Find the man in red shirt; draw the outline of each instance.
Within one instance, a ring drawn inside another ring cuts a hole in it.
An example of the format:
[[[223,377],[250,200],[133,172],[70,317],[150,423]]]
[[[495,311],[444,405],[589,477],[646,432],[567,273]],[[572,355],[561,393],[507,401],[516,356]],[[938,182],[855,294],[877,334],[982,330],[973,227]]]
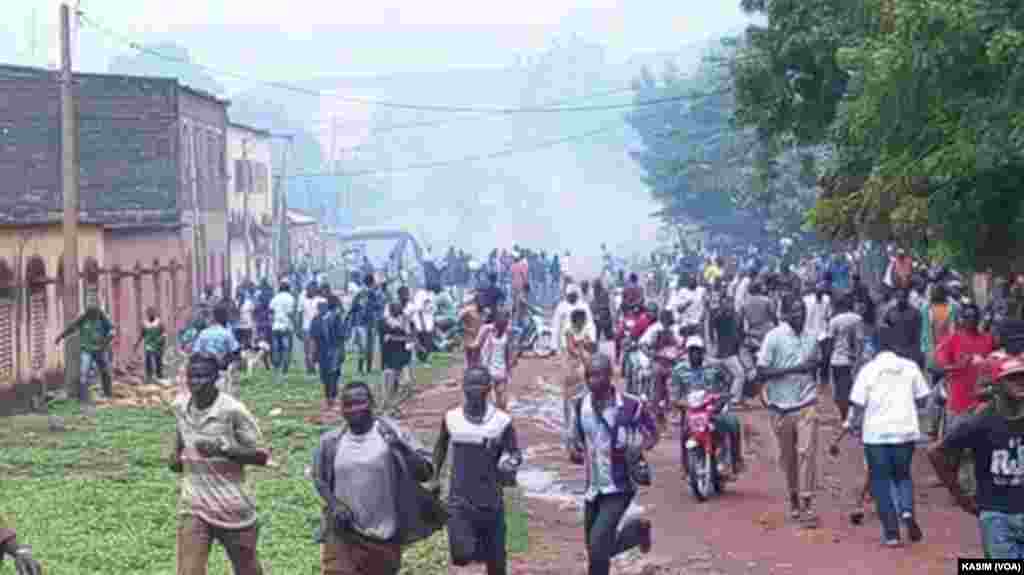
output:
[[[520,252],[516,252],[514,263],[510,266],[511,286],[511,301],[515,303],[519,301],[519,296],[528,281],[529,275],[529,270],[528,263],[524,255]]]
[[[975,304],[967,304],[960,310],[960,321],[956,330],[939,344],[935,352],[936,364],[946,372],[948,394],[946,409],[945,434],[970,414],[980,401],[978,397],[978,381],[986,365],[986,358],[995,350],[995,341],[991,334],[979,332],[980,310]]]

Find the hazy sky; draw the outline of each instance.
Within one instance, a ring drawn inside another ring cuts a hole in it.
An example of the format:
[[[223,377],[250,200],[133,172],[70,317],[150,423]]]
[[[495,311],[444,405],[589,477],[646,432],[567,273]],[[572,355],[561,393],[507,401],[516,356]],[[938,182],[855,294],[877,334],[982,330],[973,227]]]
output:
[[[116,40],[86,26],[78,30],[75,68],[86,72],[105,72],[113,56],[135,53],[124,41],[156,42],[173,41],[187,47],[194,62],[218,69],[240,72],[260,79],[294,82],[320,77],[374,76],[457,68],[492,68],[513,65],[519,57],[541,52],[557,39],[574,35],[605,46],[611,63],[621,62],[635,54],[673,51],[742,29],[749,21],[739,8],[739,0],[474,0],[292,0],[284,2],[231,0],[78,0],[87,16],[125,38]],[[622,168],[636,173],[634,190],[622,190],[607,182],[585,182],[585,189],[577,189],[583,177],[567,155],[565,174],[552,174],[545,209],[553,219],[533,223],[561,233],[561,249],[570,248],[593,269],[601,240],[616,245],[652,242],[656,225],[647,216],[656,208],[645,196],[636,166]],[[57,62],[58,0],[2,0],[4,17],[0,26],[0,61],[42,66]],[[533,235],[526,223],[503,221],[493,230],[497,243]],[[232,93],[254,87],[249,83],[214,75]],[[463,100],[481,106],[506,104],[474,100],[471,92]],[[594,195],[622,198],[610,203],[593,202]],[[560,218],[571,209],[578,215],[571,223]],[[489,168],[501,172],[504,164],[496,162]],[[623,149],[621,162],[631,164]],[[496,147],[485,141],[482,151]],[[391,99],[415,99],[415,94]],[[444,149],[437,156],[451,157]]]
[[[434,0],[293,0],[286,2],[231,0],[177,0],[168,3],[151,0],[78,0],[83,11],[98,22],[135,40],[177,40],[188,45],[194,59],[206,65],[237,70],[258,62],[260,76],[283,80],[305,79],[314,76],[374,75],[457,67],[493,67],[512,63],[516,55],[540,51],[555,37],[573,33],[608,46],[611,58],[622,59],[633,53],[669,50],[738,29],[747,21],[736,0],[630,0],[526,0],[504,1]],[[58,0],[4,0],[4,18],[0,28],[0,60],[43,64],[56,58]],[[111,56],[130,49],[89,29],[81,31],[77,59],[82,69],[102,72]]]

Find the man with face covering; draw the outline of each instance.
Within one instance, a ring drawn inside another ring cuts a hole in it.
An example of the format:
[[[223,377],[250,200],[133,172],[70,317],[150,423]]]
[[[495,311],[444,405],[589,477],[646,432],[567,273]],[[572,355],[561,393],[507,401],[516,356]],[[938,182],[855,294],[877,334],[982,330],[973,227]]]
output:
[[[261,446],[262,436],[255,418],[241,402],[218,389],[216,384],[221,368],[221,358],[211,354],[195,353],[190,356],[187,369],[189,393],[174,402],[173,408],[177,422],[175,442],[169,465],[172,471],[183,473],[180,503],[180,521],[178,529],[178,575],[205,575],[212,541],[220,541],[237,575],[261,575],[263,571],[257,556],[258,528],[255,503],[245,486],[244,467],[248,465],[265,466],[270,459],[270,452]]]
[[[463,383],[464,404],[447,412],[442,422],[441,431],[434,450],[435,481],[439,481],[449,449],[452,455],[452,471],[448,499],[449,513],[448,532],[452,564],[463,567],[475,561],[486,563],[488,575],[505,575],[507,571],[503,487],[514,483],[515,472],[522,465],[522,456],[511,417],[488,401],[491,390],[491,375],[485,367],[473,367],[465,371]]]
[[[341,395],[342,426],[323,435],[314,456],[313,481],[324,505],[321,527],[321,574],[326,575],[396,575],[400,571],[403,547],[410,539],[410,533],[420,531],[422,510],[408,508],[410,492],[416,488],[413,484],[430,481],[434,475],[429,453],[393,421],[375,415],[373,397],[367,384],[361,381],[352,381],[344,386]]]
[[[772,412],[772,424],[779,447],[779,463],[788,484],[790,517],[799,520],[804,527],[817,527],[818,519],[814,506],[814,497],[817,487],[818,446],[817,387],[814,375],[822,360],[816,337],[804,331],[806,309],[803,301],[795,297],[783,298],[781,323],[766,335],[758,355],[758,379],[766,381],[762,391],[762,400]]]
[[[611,562],[614,557],[635,547],[646,553],[650,551],[652,542],[652,525],[646,518],[621,521],[638,491],[629,467],[638,454],[652,449],[659,441],[658,428],[654,417],[639,398],[616,390],[612,383],[612,361],[607,355],[597,354],[589,361],[587,372],[587,392],[575,400],[573,433],[571,447],[577,454],[576,461],[582,461],[586,469],[587,485],[584,514],[585,540],[589,558],[588,575],[609,575]]]

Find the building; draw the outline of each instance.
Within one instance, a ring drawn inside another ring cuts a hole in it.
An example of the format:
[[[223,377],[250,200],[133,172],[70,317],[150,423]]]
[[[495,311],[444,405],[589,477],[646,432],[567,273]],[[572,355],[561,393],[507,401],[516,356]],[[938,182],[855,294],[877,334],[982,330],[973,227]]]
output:
[[[192,300],[201,286],[225,283],[229,266],[226,168],[227,102],[180,85],[175,79],[87,74],[74,75],[78,120],[78,149],[80,180],[79,272],[83,280],[81,295],[99,301],[119,326],[119,336],[114,344],[114,362],[131,359],[145,308],[154,305],[169,326],[180,326],[188,317]],[[69,318],[61,318],[62,232],[61,124],[58,75],[50,70],[0,65],[0,340],[0,408],[29,392],[12,388],[13,384],[62,379],[63,359],[51,343]]]
[[[272,160],[271,134],[266,131],[231,122],[228,127],[229,195],[230,277],[236,285],[247,277],[254,281],[266,277],[274,277],[272,250],[272,228],[274,205],[274,192],[270,183]]]

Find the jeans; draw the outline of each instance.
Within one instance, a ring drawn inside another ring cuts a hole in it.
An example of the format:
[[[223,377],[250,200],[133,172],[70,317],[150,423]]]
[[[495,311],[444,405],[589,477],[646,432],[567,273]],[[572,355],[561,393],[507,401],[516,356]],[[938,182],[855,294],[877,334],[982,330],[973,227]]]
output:
[[[357,367],[359,373],[368,373],[372,370],[377,332],[375,324],[371,323],[369,325],[361,326],[357,326],[353,328],[353,340],[359,352],[358,358]]]
[[[151,381],[153,377],[163,379],[162,351],[150,351],[148,350],[144,352],[145,372],[145,377],[147,381]]]
[[[288,330],[274,330],[272,333],[271,352],[272,364],[275,369],[280,369],[283,373],[287,373],[290,365],[293,333]]]
[[[456,566],[466,566],[473,562],[484,562],[487,567],[487,575],[505,575],[507,571],[506,537],[505,526],[505,514],[503,509],[493,510],[476,509],[468,506],[451,506],[449,510],[451,515],[447,525],[450,552],[452,564]]]
[[[112,382],[108,357],[106,352],[82,352],[80,358],[79,399],[85,401],[89,399],[89,389],[92,379],[94,369],[100,377],[103,394],[109,398],[112,396]]]
[[[746,373],[738,354],[724,358],[718,360],[732,378],[730,393],[730,401],[734,403],[741,401],[744,397],[744,391],[746,383]]]
[[[983,546],[986,558],[1001,560],[1024,559],[1024,514],[1010,514],[994,511],[981,511],[979,515],[979,524]]]
[[[338,386],[341,374],[340,370],[330,369],[325,369],[321,366],[320,373],[321,382],[324,388],[325,398],[329,401],[334,401],[338,395]]]
[[[899,520],[901,513],[913,514],[914,508],[911,466],[915,445],[911,442],[902,444],[872,445],[865,445],[865,449],[872,495],[876,503],[878,514],[882,525],[884,538],[899,537]]]
[[[630,505],[634,496],[631,492],[621,494],[599,495],[592,501],[585,501],[584,517],[585,537],[589,559],[588,575],[610,575],[611,560],[616,556],[640,545],[643,540],[642,523],[638,520],[632,520],[624,524],[620,530],[619,525]]]
[[[231,530],[215,527],[195,516],[183,516],[179,522],[177,542],[178,575],[206,575],[211,547],[214,540],[220,542],[232,565],[234,575],[262,575],[263,571],[257,555],[258,527],[254,526],[246,529],[238,530]]]

